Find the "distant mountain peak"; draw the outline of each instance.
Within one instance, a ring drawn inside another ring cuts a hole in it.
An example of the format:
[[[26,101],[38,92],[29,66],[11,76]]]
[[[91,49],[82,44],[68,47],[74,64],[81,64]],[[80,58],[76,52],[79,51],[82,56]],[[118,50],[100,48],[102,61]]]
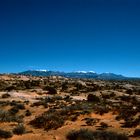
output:
[[[89,73],[97,73],[94,71],[89,71]]]
[[[76,71],[76,73],[97,73],[94,71]]]
[[[111,80],[111,79],[114,80],[120,80],[127,79],[127,77],[122,76],[124,75],[119,75],[112,73],[103,73],[99,74],[93,71],[84,71],[70,72],[66,72],[54,71],[50,71],[42,69],[40,70],[33,70],[25,71],[18,74],[25,75],[40,76],[61,76],[69,78],[81,78],[96,79]]]
[[[35,70],[38,71],[43,72],[47,72],[49,70],[43,69],[37,69],[39,70]]]

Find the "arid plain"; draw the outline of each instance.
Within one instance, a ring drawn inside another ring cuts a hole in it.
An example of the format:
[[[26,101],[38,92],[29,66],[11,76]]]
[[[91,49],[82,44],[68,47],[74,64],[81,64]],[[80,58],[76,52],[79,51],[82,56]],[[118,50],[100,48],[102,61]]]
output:
[[[140,80],[119,80],[121,81],[113,80],[105,80],[83,79],[74,79],[66,78],[58,76],[42,77],[38,77],[18,75],[0,75],[0,139],[17,140],[87,140],[105,140],[105,138],[108,140],[123,140],[127,139],[134,140],[140,140]]]

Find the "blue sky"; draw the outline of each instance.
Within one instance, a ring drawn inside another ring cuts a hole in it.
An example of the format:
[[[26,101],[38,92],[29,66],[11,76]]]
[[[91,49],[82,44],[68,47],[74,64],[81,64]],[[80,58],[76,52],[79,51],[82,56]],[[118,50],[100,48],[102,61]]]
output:
[[[83,70],[88,71],[92,70],[99,73],[106,72],[111,72],[128,76],[136,76],[140,77],[140,8],[140,4],[139,0],[67,0],[0,0],[0,72],[17,72],[29,69],[44,69],[66,71],[74,71]]]

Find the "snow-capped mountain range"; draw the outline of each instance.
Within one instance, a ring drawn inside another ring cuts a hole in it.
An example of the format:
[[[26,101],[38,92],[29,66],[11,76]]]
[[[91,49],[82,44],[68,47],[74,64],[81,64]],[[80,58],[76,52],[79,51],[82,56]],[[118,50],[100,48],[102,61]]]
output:
[[[110,80],[112,79],[117,80],[121,80],[129,78],[122,75],[118,75],[113,73],[107,73],[109,72],[105,73],[99,74],[94,71],[83,71],[67,72],[53,71],[47,70],[27,70],[29,71],[25,71],[17,74],[27,75],[36,76],[61,76],[69,78],[88,78],[99,79],[103,79]]]

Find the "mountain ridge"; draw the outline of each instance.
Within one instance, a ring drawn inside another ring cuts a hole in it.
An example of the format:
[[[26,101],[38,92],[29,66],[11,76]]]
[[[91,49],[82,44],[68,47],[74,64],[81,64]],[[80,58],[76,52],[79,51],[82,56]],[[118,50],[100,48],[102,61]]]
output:
[[[122,75],[111,73],[103,73],[99,74],[93,71],[86,71],[88,72],[84,71],[71,72],[67,72],[55,71],[47,70],[49,71],[45,70],[26,70],[28,71],[24,71],[17,74],[24,75],[39,76],[62,76],[68,78],[82,78],[97,79],[112,80],[124,80],[129,78],[130,77],[126,77]]]

